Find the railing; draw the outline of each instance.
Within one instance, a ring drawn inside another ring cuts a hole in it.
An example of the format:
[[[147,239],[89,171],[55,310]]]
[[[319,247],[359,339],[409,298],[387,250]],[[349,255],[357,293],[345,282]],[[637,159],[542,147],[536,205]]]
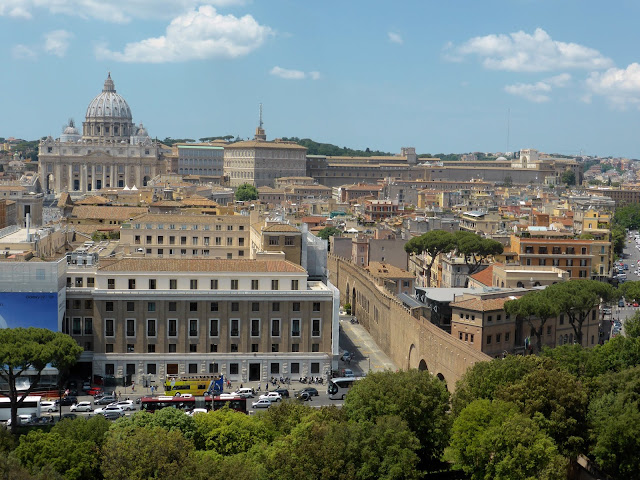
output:
[[[230,335],[236,337],[234,336],[239,336],[239,331],[236,329],[232,329]]]

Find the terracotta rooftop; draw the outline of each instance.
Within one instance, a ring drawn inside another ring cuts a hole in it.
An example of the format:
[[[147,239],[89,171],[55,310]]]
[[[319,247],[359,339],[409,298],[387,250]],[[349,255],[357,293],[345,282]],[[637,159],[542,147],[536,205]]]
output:
[[[89,196],[83,199],[76,202],[74,203],[77,205],[105,205],[110,203],[110,200],[102,196],[98,195],[93,195],[95,196]]]
[[[472,298],[450,303],[450,307],[474,311],[490,311],[503,310],[505,302],[521,297],[525,292],[502,297],[482,299],[481,297],[477,296]]]
[[[146,213],[136,218],[136,223],[152,222],[169,223],[174,222],[177,224],[203,224],[226,223],[233,223],[248,224],[249,220],[247,216],[241,215],[213,215],[191,214],[162,214]],[[178,227],[175,231],[179,231]]]
[[[72,218],[81,219],[98,219],[121,220],[128,220],[141,214],[147,213],[148,209],[144,207],[105,206],[74,206],[72,212]]]
[[[144,258],[126,258],[117,262],[98,268],[102,271],[112,272],[218,272],[295,273],[306,273],[304,268],[285,260],[254,260],[248,259],[244,260],[236,259],[231,260],[219,259],[188,259]]]
[[[369,266],[365,268],[368,271],[375,277],[386,278],[415,278],[413,274],[388,263],[374,262],[370,262]]]
[[[488,286],[492,286],[493,272],[494,265],[492,264],[483,270],[472,275],[471,274],[471,278],[484,285]]]
[[[264,228],[263,232],[291,232],[300,233],[300,230],[299,230],[295,227],[291,225],[285,224],[276,224],[272,225],[267,226],[269,227]]]

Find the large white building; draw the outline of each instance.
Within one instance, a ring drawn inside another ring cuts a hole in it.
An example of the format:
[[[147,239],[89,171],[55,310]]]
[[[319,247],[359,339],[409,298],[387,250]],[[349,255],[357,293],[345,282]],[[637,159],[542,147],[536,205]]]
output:
[[[131,109],[123,97],[116,92],[115,85],[109,74],[104,84],[103,90],[88,105],[81,135],[72,121],[64,130],[60,138],[54,140],[51,136],[41,141],[39,147],[39,174],[42,187],[46,192],[58,195],[63,192],[80,195],[103,188],[144,187],[150,179],[165,171],[165,163],[161,157],[158,144],[152,140],[143,125],[136,126],[132,120]]]

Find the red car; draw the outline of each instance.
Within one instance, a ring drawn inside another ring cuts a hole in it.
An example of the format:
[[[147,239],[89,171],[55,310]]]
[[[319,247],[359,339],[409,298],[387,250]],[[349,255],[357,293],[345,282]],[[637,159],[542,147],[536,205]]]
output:
[[[639,306],[638,302],[634,302],[633,305],[633,307],[639,307],[640,305]]]
[[[102,388],[97,387],[93,387],[87,391],[87,394],[93,396],[103,393],[103,392]]]

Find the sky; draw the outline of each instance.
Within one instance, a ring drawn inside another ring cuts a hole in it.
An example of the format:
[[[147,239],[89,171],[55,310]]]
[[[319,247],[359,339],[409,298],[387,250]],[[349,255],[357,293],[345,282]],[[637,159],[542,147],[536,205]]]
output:
[[[402,147],[413,146],[420,153],[506,152],[531,147],[550,154],[640,157],[638,135],[640,108],[640,45],[640,3],[636,0],[437,0],[326,0],[322,2],[287,0],[0,0],[0,137],[34,139],[49,135],[58,138],[69,117],[82,124],[88,103],[100,93],[108,72],[131,108],[134,122],[143,123],[152,137],[194,138],[228,135],[252,138],[259,121],[259,104],[263,103],[263,121],[268,138],[297,137],[343,146],[399,153]]]

